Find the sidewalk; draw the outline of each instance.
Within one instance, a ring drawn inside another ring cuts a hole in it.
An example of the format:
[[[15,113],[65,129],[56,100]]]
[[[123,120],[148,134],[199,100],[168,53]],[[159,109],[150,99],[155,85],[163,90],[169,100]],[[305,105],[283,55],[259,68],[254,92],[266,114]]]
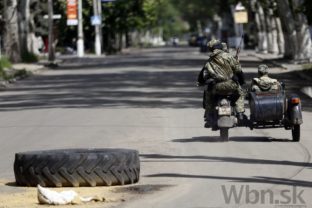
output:
[[[304,69],[302,65],[303,64],[296,64],[289,60],[283,58],[283,55],[272,54],[266,53],[258,53],[254,51],[248,51],[249,54],[254,56],[264,61],[270,62],[271,63],[276,66],[284,69],[290,71],[299,71]]]
[[[45,68],[43,64],[39,63],[28,64],[24,63],[20,63],[18,64],[13,64],[12,68],[16,70],[27,70],[25,71],[32,73],[30,74],[34,74],[39,73],[39,71],[44,69]]]
[[[295,72],[295,74],[303,80],[305,80],[312,83],[312,64],[297,64],[290,60],[285,59],[284,60],[283,55],[270,54],[266,53],[257,53],[254,51],[249,50],[251,51],[245,51],[247,54],[258,58],[263,61],[268,62],[275,66],[283,69],[288,72]],[[307,70],[307,69],[311,69],[311,70]]]
[[[0,89],[3,90],[7,88],[10,84],[14,83],[18,80],[21,80],[26,78],[32,75],[40,73],[41,71],[45,69],[44,65],[41,63],[25,64],[27,63],[20,63],[16,64],[12,64],[12,66],[11,68],[6,70],[6,78],[2,77],[0,79]]]

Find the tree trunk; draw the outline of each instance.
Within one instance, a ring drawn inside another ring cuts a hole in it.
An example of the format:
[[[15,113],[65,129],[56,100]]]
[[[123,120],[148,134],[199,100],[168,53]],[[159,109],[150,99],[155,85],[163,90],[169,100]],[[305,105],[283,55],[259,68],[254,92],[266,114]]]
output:
[[[18,14],[17,5],[17,0],[5,0],[4,3],[4,16],[5,26],[4,43],[4,47],[6,56],[13,62],[18,62],[21,60],[20,53],[19,37],[18,28],[18,17],[17,12]]]
[[[18,19],[19,25],[20,43],[21,54],[25,54],[29,52],[29,44],[28,40],[30,39],[29,35],[30,35],[29,25],[30,21],[30,10],[29,6],[30,4],[30,0],[24,0],[19,2],[18,10],[19,12]]]
[[[259,2],[257,2],[257,7],[256,18],[258,18],[259,27],[258,38],[258,44],[259,52],[267,53],[268,51],[268,38],[266,28],[265,15],[263,9],[263,8]]]
[[[42,48],[43,48],[43,42],[41,37],[36,38],[35,32],[36,26],[34,20],[34,15],[32,12],[29,18],[29,27],[28,44],[28,51],[36,55],[40,55],[40,53],[39,49]]]
[[[127,30],[125,35],[126,41],[126,48],[129,48],[131,46],[132,42],[132,40],[128,30]]]
[[[277,0],[277,6],[279,15],[281,19],[282,25],[284,29],[285,33],[285,56],[286,58],[295,59],[296,57],[296,53],[297,49],[296,44],[297,41],[296,36],[295,23],[294,19],[288,0]]]
[[[279,54],[284,54],[285,52],[285,43],[284,34],[282,28],[281,21],[279,17],[274,17],[275,24],[277,29],[277,41]]]
[[[304,1],[305,0],[292,0],[293,7],[294,13],[295,24],[296,34],[296,40],[297,45],[296,56],[295,55],[296,60],[301,61],[310,61],[312,57],[311,46],[312,46],[310,33],[306,15],[303,12],[301,8],[303,7]]]
[[[52,0],[48,0],[48,14],[49,32],[49,41],[48,50],[49,52],[48,59],[50,62],[54,62],[55,61],[54,44],[54,34],[53,17],[53,4]]]
[[[273,9],[269,8],[268,10],[267,8],[266,18],[266,22],[268,34],[268,51],[269,53],[278,54],[279,50],[278,52],[277,37],[277,26],[275,20],[274,22]]]
[[[268,46],[267,49],[269,53],[273,53],[273,28],[271,24],[271,18],[269,12],[269,11],[267,8],[264,14],[264,18],[266,27],[265,29],[267,38],[267,42]]]
[[[123,45],[123,33],[121,32],[120,31],[117,35],[117,41],[116,39],[117,45],[117,49],[118,51],[122,51]]]

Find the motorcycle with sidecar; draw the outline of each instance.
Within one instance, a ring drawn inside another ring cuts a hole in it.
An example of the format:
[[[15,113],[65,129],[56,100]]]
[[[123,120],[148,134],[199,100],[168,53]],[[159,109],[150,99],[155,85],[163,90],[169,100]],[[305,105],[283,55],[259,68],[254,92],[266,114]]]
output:
[[[224,141],[229,141],[229,129],[236,127],[249,127],[251,130],[256,129],[283,128],[286,130],[291,130],[292,134],[292,139],[295,143],[300,141],[300,126],[303,122],[300,96],[294,95],[286,96],[285,84],[281,83],[279,89],[275,91],[259,92],[248,92],[246,97],[247,97],[250,110],[250,117],[242,120],[237,120],[235,109],[235,102],[232,101],[236,99],[231,94],[219,95],[215,97],[216,103],[211,126],[209,128],[215,131],[220,130],[220,138]]]

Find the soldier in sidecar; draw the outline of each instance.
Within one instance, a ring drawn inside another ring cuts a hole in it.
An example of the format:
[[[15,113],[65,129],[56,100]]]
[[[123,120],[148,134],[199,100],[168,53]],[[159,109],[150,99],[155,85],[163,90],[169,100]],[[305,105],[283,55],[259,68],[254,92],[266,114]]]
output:
[[[261,64],[263,65],[259,65],[258,70],[258,77],[252,79],[251,90],[253,92],[262,92],[275,91],[280,90],[280,83],[275,79],[269,77],[268,70],[269,69],[267,65]]]
[[[301,102],[300,98],[296,95],[292,95],[288,97],[285,92],[285,85],[279,82],[275,79],[270,78],[268,74],[268,66],[264,65],[260,65],[258,69],[258,73],[259,77],[253,79],[249,94],[250,118],[249,126],[251,129],[258,128],[284,128],[287,130],[292,130],[292,139],[296,142],[300,141],[300,126],[303,122],[302,117],[301,106]]]

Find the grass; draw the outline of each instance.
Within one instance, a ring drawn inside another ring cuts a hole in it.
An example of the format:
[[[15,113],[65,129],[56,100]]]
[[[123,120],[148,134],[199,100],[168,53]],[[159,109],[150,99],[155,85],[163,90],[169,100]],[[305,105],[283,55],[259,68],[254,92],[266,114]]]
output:
[[[27,77],[29,74],[25,69],[21,70],[5,70],[7,69],[11,69],[12,67],[12,65],[10,61],[6,57],[2,57],[1,59],[0,57],[0,79],[2,79],[8,81],[15,78],[20,77]]]
[[[38,60],[38,56],[33,53],[28,52],[23,54],[22,55],[22,62],[27,63],[34,63],[38,62],[39,58]]]
[[[303,64],[302,66],[304,70],[312,70],[312,63],[307,63],[309,64]]]
[[[6,73],[5,70],[7,68],[11,68],[12,66],[11,62],[6,57],[2,57],[1,59],[0,57],[0,78],[2,78],[6,80],[9,79],[9,78]]]
[[[12,65],[8,58],[4,57],[0,58],[0,68],[1,70],[5,68],[9,68],[13,66]]]

